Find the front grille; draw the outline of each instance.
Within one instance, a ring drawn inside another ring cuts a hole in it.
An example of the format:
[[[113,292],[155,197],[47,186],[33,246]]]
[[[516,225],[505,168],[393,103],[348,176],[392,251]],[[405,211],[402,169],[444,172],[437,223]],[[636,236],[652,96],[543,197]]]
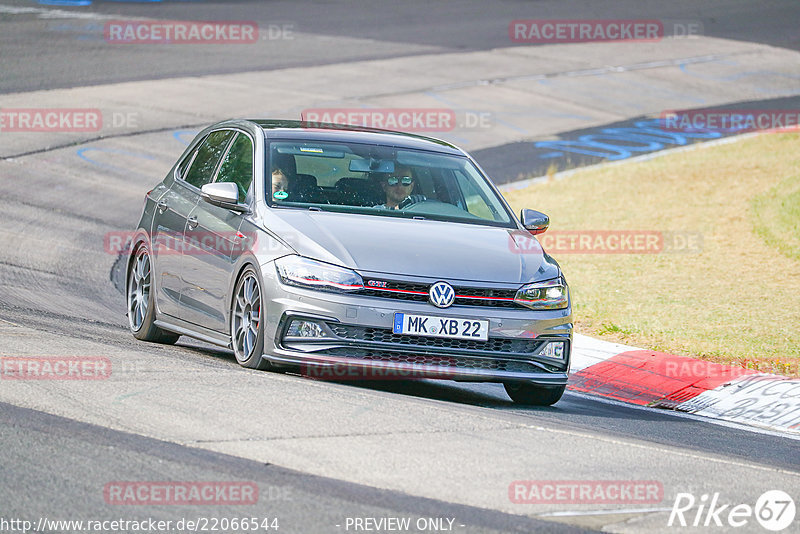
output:
[[[486,341],[461,339],[454,339],[396,334],[389,329],[356,326],[333,323],[327,323],[331,330],[339,337],[349,341],[362,342],[388,343],[411,346],[458,350],[490,351],[494,353],[504,353],[522,356],[528,356],[537,352],[543,342],[533,339],[520,339],[490,338]]]
[[[427,302],[430,284],[397,281],[395,280],[365,279],[365,287],[359,294],[382,298],[421,302]],[[454,305],[509,308],[519,308],[514,302],[516,289],[504,289],[482,288],[453,285],[456,295]]]

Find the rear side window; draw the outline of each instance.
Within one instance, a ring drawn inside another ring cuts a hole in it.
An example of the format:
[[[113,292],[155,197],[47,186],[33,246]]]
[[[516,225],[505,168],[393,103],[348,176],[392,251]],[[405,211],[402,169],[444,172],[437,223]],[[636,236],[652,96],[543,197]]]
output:
[[[221,158],[224,153],[228,143],[235,133],[229,129],[210,133],[201,144],[197,150],[196,155],[185,175],[184,180],[195,187],[200,188],[204,185],[211,182],[213,178],[215,170]]]
[[[253,180],[253,146],[252,142],[248,136],[240,133],[233,142],[230,149],[223,160],[216,182],[228,182],[235,183],[239,191],[239,202],[243,203]]]
[[[180,163],[177,170],[177,176],[182,179],[185,179],[187,169],[192,162],[195,156],[197,151],[195,150],[187,155]]]

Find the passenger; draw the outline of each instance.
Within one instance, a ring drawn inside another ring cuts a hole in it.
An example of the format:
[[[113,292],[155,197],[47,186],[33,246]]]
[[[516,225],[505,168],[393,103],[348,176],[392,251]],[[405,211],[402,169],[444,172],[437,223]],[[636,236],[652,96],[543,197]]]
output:
[[[285,173],[279,167],[272,171],[272,199],[285,200],[288,196],[287,190],[288,188],[288,179]]]
[[[290,154],[282,154],[277,152],[273,152],[271,160],[272,174],[272,198],[276,200],[286,200],[290,194],[296,179],[296,162],[294,156]],[[274,197],[277,192],[278,196]]]

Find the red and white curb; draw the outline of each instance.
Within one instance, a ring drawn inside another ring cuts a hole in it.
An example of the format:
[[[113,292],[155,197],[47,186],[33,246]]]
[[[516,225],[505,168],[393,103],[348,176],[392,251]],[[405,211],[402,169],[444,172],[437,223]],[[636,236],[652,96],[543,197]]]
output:
[[[775,430],[800,434],[800,380],[695,359],[608,342],[576,334],[574,338],[571,372],[568,389],[638,405],[677,410],[702,416]]]

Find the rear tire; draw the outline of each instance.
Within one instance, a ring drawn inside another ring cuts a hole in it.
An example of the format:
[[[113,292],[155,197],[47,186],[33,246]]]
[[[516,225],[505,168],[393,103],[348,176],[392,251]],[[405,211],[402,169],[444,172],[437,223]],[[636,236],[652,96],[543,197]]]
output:
[[[235,288],[231,308],[231,341],[237,362],[243,367],[261,370],[271,369],[270,363],[262,359],[264,343],[264,309],[262,303],[263,295],[259,276],[253,268],[248,266],[243,272]]]
[[[144,341],[166,344],[174,344],[180,336],[155,326],[155,313],[154,296],[151,290],[151,264],[149,250],[145,244],[141,244],[135,251],[134,258],[128,273],[127,288],[127,313],[130,329],[135,338]]]
[[[504,383],[505,390],[511,399],[516,403],[524,405],[541,406],[549,406],[555,404],[562,396],[567,385],[559,386],[539,386],[527,383]]]

